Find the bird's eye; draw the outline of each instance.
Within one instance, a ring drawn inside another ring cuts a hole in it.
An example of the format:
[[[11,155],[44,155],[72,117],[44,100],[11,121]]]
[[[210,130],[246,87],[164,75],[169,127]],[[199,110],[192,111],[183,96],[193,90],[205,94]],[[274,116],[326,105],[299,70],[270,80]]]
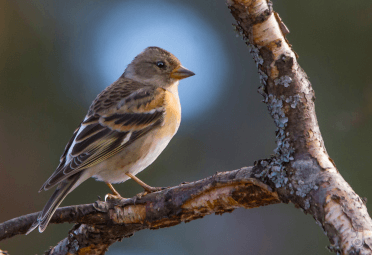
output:
[[[160,61],[156,62],[156,65],[160,68],[164,68],[165,67],[165,63],[163,61]]]

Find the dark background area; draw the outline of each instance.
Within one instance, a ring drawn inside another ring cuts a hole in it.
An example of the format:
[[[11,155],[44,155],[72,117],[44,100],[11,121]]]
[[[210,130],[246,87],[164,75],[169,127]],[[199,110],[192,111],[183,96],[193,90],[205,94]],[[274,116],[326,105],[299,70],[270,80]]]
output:
[[[180,83],[180,95],[183,108],[183,120],[177,134],[155,163],[137,176],[152,186],[173,186],[185,181],[193,181],[212,175],[217,171],[231,170],[250,165],[257,159],[268,157],[276,146],[274,138],[275,127],[257,90],[259,83],[257,70],[246,46],[232,29],[233,20],[223,0],[157,1],[83,1],[11,0],[0,2],[0,205],[0,222],[19,216],[41,210],[53,192],[36,192],[56,167],[65,145],[84,116],[91,102],[102,89],[117,79],[131,59],[147,46],[161,46],[175,54],[188,69],[195,71],[196,75]],[[372,197],[370,162],[372,135],[372,74],[371,70],[372,20],[372,4],[371,0],[351,1],[288,1],[273,1],[275,8],[291,32],[287,37],[300,57],[299,62],[308,75],[316,93],[316,105],[318,120],[328,152],[346,180],[361,197]],[[291,204],[283,204],[248,210],[241,209],[221,216],[214,215],[170,228],[153,231],[145,230],[112,246],[107,254],[325,254],[328,241],[322,230],[310,216],[305,215]],[[65,237],[71,225],[50,225],[42,235],[36,231],[27,236],[18,236],[0,243],[0,249],[8,250],[12,254],[39,254]],[[90,203],[109,192],[107,185],[89,179],[66,198],[63,205]],[[114,186],[124,196],[131,197],[143,190],[132,181]]]

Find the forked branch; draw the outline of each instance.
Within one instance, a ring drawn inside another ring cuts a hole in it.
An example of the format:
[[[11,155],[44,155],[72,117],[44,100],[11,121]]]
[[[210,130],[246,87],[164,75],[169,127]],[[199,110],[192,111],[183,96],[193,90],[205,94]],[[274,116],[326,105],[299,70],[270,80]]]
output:
[[[227,2],[232,14],[237,21],[236,28],[243,38],[250,49],[251,54],[256,63],[262,86],[259,90],[277,127],[277,147],[275,151],[275,156],[270,159],[259,162],[266,169],[260,173],[260,179],[265,183],[276,189],[282,201],[290,201],[300,207],[307,213],[311,214],[327,235],[331,243],[329,249],[335,252],[343,254],[372,254],[372,222],[364,203],[339,173],[333,161],[329,156],[325,148],[316,117],[314,101],[314,92],[308,78],[297,62],[297,55],[292,49],[285,36],[289,31],[280,18],[278,14],[273,11],[271,2],[266,0],[228,0]]]

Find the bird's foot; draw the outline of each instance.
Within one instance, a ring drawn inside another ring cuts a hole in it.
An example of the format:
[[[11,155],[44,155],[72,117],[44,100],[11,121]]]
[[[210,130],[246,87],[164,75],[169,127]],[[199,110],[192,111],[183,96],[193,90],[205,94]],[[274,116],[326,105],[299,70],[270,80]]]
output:
[[[120,195],[106,194],[105,198],[105,202],[107,202],[109,200],[118,200],[127,199],[125,198],[124,198],[121,196]]]
[[[148,192],[147,191],[143,191],[143,192],[137,194],[135,198],[135,200],[139,200],[144,196],[148,194]]]

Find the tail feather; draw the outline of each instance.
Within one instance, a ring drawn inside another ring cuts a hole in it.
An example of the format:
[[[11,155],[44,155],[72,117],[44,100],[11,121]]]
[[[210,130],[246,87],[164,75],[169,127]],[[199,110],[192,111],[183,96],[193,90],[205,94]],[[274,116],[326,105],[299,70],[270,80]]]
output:
[[[65,180],[59,184],[57,188],[40,213],[38,217],[27,232],[26,235],[33,231],[34,229],[38,227],[39,228],[39,232],[42,233],[46,228],[51,218],[58,207],[62,202],[67,195],[71,192],[74,187],[75,183],[77,182],[80,177],[80,174],[76,174]]]

